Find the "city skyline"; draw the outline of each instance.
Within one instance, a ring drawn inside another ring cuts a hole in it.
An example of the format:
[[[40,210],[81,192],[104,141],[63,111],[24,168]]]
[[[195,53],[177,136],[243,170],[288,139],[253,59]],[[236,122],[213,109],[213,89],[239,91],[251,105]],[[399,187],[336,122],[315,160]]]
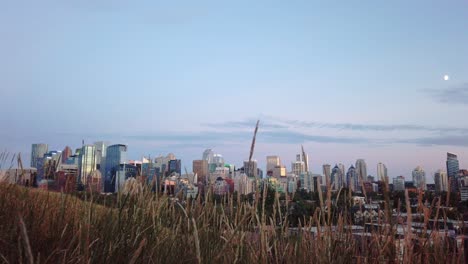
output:
[[[355,164],[351,164],[348,169],[347,165],[341,163],[335,163],[335,167],[339,168],[342,174],[340,177],[344,178],[340,181],[349,182],[348,175],[350,167],[356,168],[357,179],[362,178],[363,182],[367,180],[367,176],[370,176],[377,181],[381,180],[381,175],[385,175],[389,182],[398,177],[403,176],[409,182],[413,182],[415,178],[415,171],[424,169],[419,165],[408,174],[393,175],[389,174],[386,164],[379,162],[377,164],[370,164],[364,159],[356,159]],[[82,140],[82,147],[76,149],[76,152],[71,154],[78,155],[85,149],[91,147],[95,149],[96,159],[93,159],[96,164],[100,163],[99,153],[107,152],[104,146],[121,147],[125,147],[125,157],[120,161],[121,165],[125,163],[129,164],[133,162],[151,161],[158,165],[159,159],[176,160],[175,156],[180,157],[179,155],[172,152],[168,152],[166,158],[164,154],[153,155],[149,154],[147,155],[143,154],[138,157],[127,157],[128,145],[122,144],[114,144],[107,141],[97,141],[90,144],[86,144]],[[198,158],[191,160],[185,160],[179,159],[180,171],[195,171],[194,166],[195,162],[205,160],[209,163],[218,164],[217,166],[222,167],[226,165],[234,166],[238,169],[246,166],[247,161],[231,160],[226,160],[222,153],[217,153],[212,149],[205,149]],[[256,158],[252,160],[263,171],[263,178],[268,178],[269,162],[273,163],[271,167],[285,168],[287,172],[298,175],[304,172],[303,154],[296,154],[290,165],[290,166],[282,162],[283,158],[279,155],[271,155],[263,157],[264,162]],[[430,172],[424,176],[424,181],[428,184],[434,184],[437,180],[438,175],[442,172],[450,175],[448,161],[450,156],[456,160],[456,168],[450,167],[453,170],[457,171],[462,168],[455,154],[447,152],[446,168],[441,168],[434,172]],[[331,165],[324,163],[320,166],[320,170],[315,171],[309,169],[309,173],[316,175],[320,175],[326,179],[328,174],[324,171],[327,165],[332,178],[334,173],[331,173]],[[43,146],[42,148],[48,149],[49,145],[46,143],[33,143],[30,148],[34,151],[39,146]],[[61,153],[66,150],[70,150],[70,146],[66,145],[63,151],[50,149],[48,153]],[[22,156],[22,160],[23,164],[30,164],[33,168],[33,162],[26,157]],[[304,152],[307,161],[310,154]],[[108,167],[100,167],[106,171]],[[360,180],[356,180],[354,184],[358,184]],[[370,169],[375,165],[376,170]],[[102,175],[106,175],[109,173],[103,172]],[[362,170],[365,174],[360,175]],[[361,169],[359,164],[363,164]],[[104,159],[107,156],[103,154]],[[15,164],[12,164],[15,168]]]
[[[410,180],[412,170],[419,165],[424,168],[429,182],[437,169],[445,169],[446,152],[458,154],[461,169],[468,167],[468,128],[460,118],[468,113],[468,47],[466,2],[411,1],[341,3],[298,2],[294,4],[239,1],[235,3],[188,3],[184,5],[146,1],[131,4],[120,1],[65,3],[50,1],[27,3],[12,1],[0,4],[0,29],[6,41],[0,42],[0,87],[5,111],[1,115],[0,148],[10,153],[21,153],[25,159],[31,156],[30,143],[47,142],[50,149],[61,150],[68,145],[74,148],[84,142],[104,140],[129,145],[128,158],[139,159],[142,155],[175,153],[184,161],[200,159],[201,152],[208,147],[240,165],[248,157],[252,132],[257,118],[261,120],[254,157],[264,169],[267,155],[279,155],[284,165],[292,164],[302,144],[309,155],[311,171],[321,173],[323,164],[343,164],[347,168],[361,158],[367,161],[369,174],[376,175],[377,163],[382,162],[387,166],[389,178],[403,175]]]

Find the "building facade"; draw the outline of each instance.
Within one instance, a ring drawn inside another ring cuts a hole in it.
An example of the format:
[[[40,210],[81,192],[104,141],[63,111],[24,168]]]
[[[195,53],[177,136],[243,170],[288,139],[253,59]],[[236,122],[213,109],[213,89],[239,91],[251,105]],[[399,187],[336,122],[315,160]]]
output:
[[[361,189],[364,182],[367,180],[367,175],[368,177],[367,170],[367,165],[364,159],[358,159],[356,162],[356,167],[355,165],[356,171],[356,173],[359,186],[362,186],[358,189]]]
[[[412,175],[413,183],[416,189],[426,190],[427,189],[426,182],[425,172],[422,168],[421,166],[418,166],[413,170]]]
[[[115,177],[112,172],[118,170],[118,166],[125,163],[127,159],[127,146],[122,144],[115,144],[117,145],[112,145],[107,148],[106,153],[105,171],[104,180],[104,192],[115,192]]]
[[[281,165],[280,157],[278,156],[267,156],[266,175],[269,176],[273,176],[273,172],[274,168]]]
[[[388,173],[386,165],[380,162],[377,165],[377,180],[380,181],[388,182]]]
[[[447,159],[446,164],[448,181],[449,183],[449,187],[451,192],[458,192],[458,182],[457,175],[459,171],[459,162],[457,156],[457,155],[451,153],[447,153]]]
[[[325,164],[321,167],[323,167],[323,174],[325,178],[325,183],[328,184],[326,185],[331,184],[331,165],[327,164]]]
[[[32,168],[37,168],[37,159],[43,158],[43,157],[48,151],[48,145],[39,143],[40,144],[32,144],[31,157],[31,159],[30,164]]]
[[[359,182],[357,176],[355,167],[352,165],[351,165],[348,170],[346,174],[346,179],[348,186],[351,190],[351,191],[355,192],[360,189]]]
[[[434,175],[435,188],[436,192],[447,192],[448,190],[448,179],[446,171],[438,170]]]
[[[393,190],[396,191],[404,191],[405,189],[405,178],[403,176],[399,176],[393,179]]]
[[[87,184],[88,177],[95,169],[96,171],[96,159],[95,146],[93,145],[86,145],[82,147],[78,162],[78,183],[83,185],[86,186]]]
[[[197,174],[198,178],[198,181],[205,183],[208,175],[208,161],[206,160],[194,160],[193,162],[192,169],[194,174]]]

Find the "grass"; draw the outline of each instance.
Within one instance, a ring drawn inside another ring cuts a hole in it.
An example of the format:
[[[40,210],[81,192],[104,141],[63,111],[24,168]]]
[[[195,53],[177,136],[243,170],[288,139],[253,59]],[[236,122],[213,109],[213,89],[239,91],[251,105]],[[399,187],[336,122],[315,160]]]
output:
[[[435,233],[430,236],[416,236],[408,230],[403,239],[396,239],[394,225],[388,218],[388,214],[379,218],[378,222],[388,224],[388,228],[380,228],[367,235],[358,237],[346,228],[350,223],[349,217],[334,210],[323,211],[317,208],[309,219],[299,219],[299,228],[291,228],[287,211],[280,202],[279,195],[275,193],[271,209],[267,214],[265,192],[257,195],[253,202],[244,201],[233,195],[214,200],[209,194],[203,199],[178,201],[146,191],[136,195],[120,195],[116,197],[97,197],[90,194],[81,199],[71,195],[41,191],[8,184],[0,184],[0,259],[6,263],[195,263],[422,263],[463,263],[463,253],[445,237],[439,237]],[[323,203],[332,208],[331,195],[326,194]],[[313,227],[318,229],[315,234],[303,230],[309,230]],[[438,203],[429,210],[438,210]]]

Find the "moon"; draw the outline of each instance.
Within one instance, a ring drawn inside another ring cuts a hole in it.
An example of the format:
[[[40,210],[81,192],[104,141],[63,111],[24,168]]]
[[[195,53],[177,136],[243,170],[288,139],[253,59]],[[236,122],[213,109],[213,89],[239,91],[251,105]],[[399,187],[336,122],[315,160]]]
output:
[[[448,81],[450,79],[449,75],[444,75],[443,77],[444,81]]]

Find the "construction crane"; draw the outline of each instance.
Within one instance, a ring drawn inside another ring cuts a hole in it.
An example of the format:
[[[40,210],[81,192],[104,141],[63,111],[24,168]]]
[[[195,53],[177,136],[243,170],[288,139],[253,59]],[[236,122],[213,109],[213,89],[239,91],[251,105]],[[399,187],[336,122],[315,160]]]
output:
[[[305,166],[305,172],[308,173],[309,171],[308,164],[309,166],[308,162],[308,158],[307,160],[303,145],[301,145],[302,151],[302,155]]]
[[[254,176],[253,167],[251,164],[254,150],[255,146],[257,131],[258,133],[259,124],[260,120],[258,120],[256,124],[256,125],[252,142],[250,152],[248,164],[248,176],[251,177],[252,177],[253,174]]]

